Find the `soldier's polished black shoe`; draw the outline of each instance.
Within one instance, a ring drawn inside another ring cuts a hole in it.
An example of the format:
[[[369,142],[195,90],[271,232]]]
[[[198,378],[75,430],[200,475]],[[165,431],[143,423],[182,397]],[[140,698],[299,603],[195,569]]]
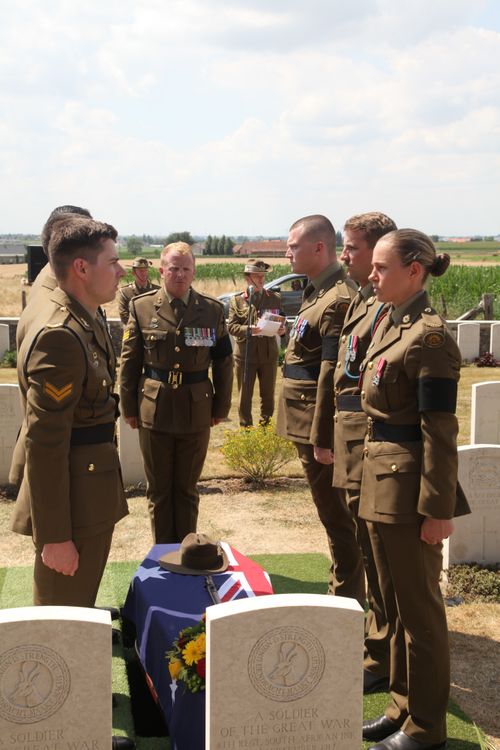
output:
[[[447,742],[445,741],[441,743],[422,743],[410,737],[400,730],[399,730],[394,733],[375,745],[371,746],[368,750],[441,750],[447,748]]]
[[[380,677],[366,670],[363,670],[363,694],[370,694],[378,692],[387,692],[389,688],[389,678],[386,676]]]
[[[126,736],[114,735],[112,737],[112,750],[135,750],[136,745],[134,741],[130,738]]]
[[[363,724],[362,739],[368,741],[377,741],[382,740],[398,732],[400,726],[388,718],[384,714],[376,719],[364,721]]]

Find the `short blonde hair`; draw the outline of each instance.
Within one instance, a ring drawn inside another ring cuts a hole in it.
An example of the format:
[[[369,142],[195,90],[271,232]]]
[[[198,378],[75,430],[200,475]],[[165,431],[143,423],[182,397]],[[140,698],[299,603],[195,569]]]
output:
[[[187,243],[178,241],[178,242],[170,243],[163,248],[161,252],[160,259],[161,263],[163,264],[165,257],[170,253],[176,253],[182,255],[190,255],[194,262],[194,257],[191,246]]]

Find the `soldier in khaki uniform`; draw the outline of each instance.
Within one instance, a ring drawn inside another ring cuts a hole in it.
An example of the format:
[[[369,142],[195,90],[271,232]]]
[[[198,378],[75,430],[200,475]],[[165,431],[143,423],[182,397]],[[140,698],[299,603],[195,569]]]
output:
[[[59,286],[51,293],[45,320],[33,322],[25,333],[18,358],[18,375],[25,413],[24,424],[26,460],[13,518],[13,531],[33,537],[36,551],[34,575],[34,604],[93,607],[109,551],[114,524],[128,512],[123,490],[118,457],[114,439],[116,403],[113,393],[115,358],[110,338],[97,313],[98,306],[113,299],[124,271],[119,264],[115,244],[116,230],[110,225],[77,216],[68,216],[54,224],[49,243],[49,255]]]
[[[260,425],[268,424],[274,412],[275,388],[279,351],[276,336],[263,336],[256,324],[265,310],[277,315],[281,314],[281,296],[277,293],[264,289],[265,274],[270,270],[271,266],[263,261],[257,260],[246,264],[244,270],[247,285],[247,289],[231,298],[229,307],[228,330],[235,340],[235,351],[234,355],[239,395],[239,422],[242,427],[252,426],[252,399],[255,381],[258,376],[260,395]],[[282,325],[277,335],[284,335],[285,329]]]
[[[308,216],[295,222],[290,229],[287,253],[294,272],[307,274],[311,282],[304,291],[304,300],[292,328],[285,357],[282,392],[278,407],[277,432],[295,443],[320,519],[326,530],[333,562],[328,590],[333,594],[354,597],[363,607],[365,599],[364,573],[361,552],[356,539],[354,521],[348,509],[343,491],[332,486],[333,462],[333,375],[337,361],[338,343],[345,315],[356,289],[337,262],[335,251],[335,231],[331,223],[325,216]]]
[[[362,410],[359,383],[359,367],[364,358],[373,333],[384,309],[384,304],[377,301],[368,278],[371,271],[373,248],[380,237],[397,228],[393,220],[378,211],[351,217],[344,225],[344,245],[340,260],[346,264],[347,273],[360,287],[347,312],[339,345],[338,360],[334,377],[335,404],[334,433],[335,457],[333,475],[333,486],[345,489],[348,505],[356,520],[357,538],[362,550],[367,582],[367,596],[369,608],[365,624],[364,665],[364,693],[385,689],[388,683],[389,667],[389,645],[390,635],[365,521],[358,516],[362,469],[363,447],[367,427],[366,416]]]
[[[120,376],[121,402],[126,421],[133,428],[139,428],[139,436],[147,480],[147,496],[154,540],[158,543],[180,542],[188,533],[196,531],[199,497],[196,486],[206,457],[211,427],[226,417],[230,407],[232,384],[232,352],[222,304],[214,298],[197,292],[191,286],[195,271],[195,263],[190,246],[182,242],[167,245],[162,251],[160,271],[163,281],[162,289],[133,299],[130,306],[130,318],[124,333]],[[212,383],[209,378],[210,366],[212,371]]]
[[[460,365],[460,352],[445,323],[431,307],[423,287],[428,274],[439,277],[448,267],[449,255],[436,255],[431,239],[417,230],[403,229],[386,234],[376,245],[373,255],[373,269],[370,278],[379,302],[392,303],[391,311],[377,329],[362,365],[362,406],[368,418],[368,434],[365,440],[362,483],[359,513],[367,522],[386,612],[391,631],[390,672],[391,701],[384,716],[364,723],[363,738],[377,742],[372,747],[377,750],[427,750],[446,747],[446,715],[450,681],[447,624],[439,582],[442,565],[442,541],[452,533],[457,491],[457,422],[455,411]]]
[[[159,289],[159,286],[149,280],[149,269],[152,264],[147,258],[135,258],[131,267],[134,278],[134,282],[121,287],[119,291],[118,300],[119,316],[123,325],[127,324],[129,317],[129,309],[130,301],[135,297],[150,291]]]

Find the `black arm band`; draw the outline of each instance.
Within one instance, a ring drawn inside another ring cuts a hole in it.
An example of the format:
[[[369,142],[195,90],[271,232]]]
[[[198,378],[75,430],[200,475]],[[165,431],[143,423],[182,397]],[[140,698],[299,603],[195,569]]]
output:
[[[426,377],[418,379],[417,394],[418,406],[419,412],[432,411],[437,411],[455,413],[457,400],[457,382],[450,378]]]
[[[227,333],[221,338],[217,340],[215,345],[211,349],[211,355],[212,359],[221,359],[228,356],[232,354],[232,349],[230,337]]]
[[[333,337],[329,336],[322,339],[322,350],[321,359],[323,360],[336,361],[338,357],[339,336]]]

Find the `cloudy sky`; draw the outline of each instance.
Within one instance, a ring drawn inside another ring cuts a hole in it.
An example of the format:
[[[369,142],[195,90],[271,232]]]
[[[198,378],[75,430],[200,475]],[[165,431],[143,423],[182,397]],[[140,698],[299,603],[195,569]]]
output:
[[[98,0],[0,0],[0,232],[37,232],[52,208],[64,202],[87,206],[95,216],[112,222],[122,234],[189,230],[193,233],[284,235],[293,220],[308,213],[325,213],[339,227],[353,213],[377,209],[390,214],[400,226],[413,226],[434,234],[500,233],[500,3],[496,0]]]

